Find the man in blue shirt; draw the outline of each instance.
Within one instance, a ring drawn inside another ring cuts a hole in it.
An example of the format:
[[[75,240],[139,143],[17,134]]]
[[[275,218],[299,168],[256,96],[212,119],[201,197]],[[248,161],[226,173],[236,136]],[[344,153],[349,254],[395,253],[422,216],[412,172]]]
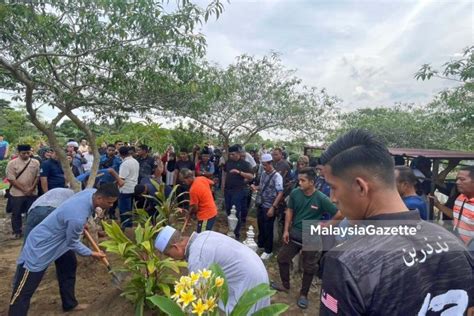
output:
[[[7,158],[9,153],[9,144],[8,142],[4,140],[4,136],[2,132],[0,130],[0,160],[3,160]]]
[[[56,152],[52,151],[51,152],[50,160],[49,158],[41,163],[40,172],[40,179],[41,187],[44,194],[49,190],[56,188],[65,188],[65,181],[64,172],[58,159],[57,160]]]
[[[116,185],[111,183],[103,185],[98,189],[87,189],[74,195],[58,207],[31,231],[25,243],[17,262],[17,271],[15,275],[12,295],[9,308],[9,316],[22,316],[27,314],[31,298],[39,284],[50,263],[55,261],[58,280],[59,284],[63,310],[68,311],[86,309],[84,304],[79,305],[74,295],[75,279],[77,264],[75,252],[82,256],[91,256],[97,259],[105,257],[103,252],[93,252],[80,241],[80,236],[88,219],[97,207],[104,209],[111,207],[118,197],[119,191]]]
[[[421,219],[426,220],[428,219],[427,204],[425,200],[416,194],[416,185],[418,180],[414,173],[412,169],[407,166],[395,166],[395,174],[397,189],[403,201],[409,210],[417,210],[420,214]]]

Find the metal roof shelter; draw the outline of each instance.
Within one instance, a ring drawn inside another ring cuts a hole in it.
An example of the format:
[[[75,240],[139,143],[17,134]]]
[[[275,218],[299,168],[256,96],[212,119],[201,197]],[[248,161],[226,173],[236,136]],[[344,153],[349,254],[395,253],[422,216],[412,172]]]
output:
[[[442,160],[450,160],[455,159],[460,161],[465,160],[470,160],[474,161],[474,152],[457,151],[445,150],[425,149],[415,148],[388,148],[390,154],[395,155],[406,157],[410,159],[415,158],[420,156],[424,156],[432,161],[432,165],[431,194],[433,194],[436,188],[436,181],[439,175],[439,166]],[[304,154],[307,155],[315,150],[324,151],[325,148],[321,146],[310,146],[308,145],[304,147]],[[430,200],[429,217],[431,219],[433,219],[433,205]]]
[[[413,158],[420,156],[423,156],[430,159],[434,159],[447,160],[451,159],[470,160],[474,160],[474,152],[457,151],[443,150],[423,149],[407,148],[388,148],[390,153],[393,155],[398,155]]]

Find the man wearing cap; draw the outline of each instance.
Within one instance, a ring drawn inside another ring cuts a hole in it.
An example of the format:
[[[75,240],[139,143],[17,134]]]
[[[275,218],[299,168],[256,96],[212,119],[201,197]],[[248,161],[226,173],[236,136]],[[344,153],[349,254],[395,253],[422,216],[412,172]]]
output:
[[[11,160],[8,164],[6,170],[7,179],[10,181],[10,195],[8,203],[7,212],[12,212],[12,219],[11,221],[13,233],[15,238],[21,238],[22,234],[22,219],[21,214],[26,213],[36,198],[37,196],[37,187],[39,176],[40,165],[38,160],[31,158],[31,145],[18,145],[18,158]]]
[[[249,191],[249,187],[248,182],[254,178],[251,165],[246,161],[240,158],[242,149],[239,145],[234,145],[229,148],[229,158],[224,167],[223,183],[222,186],[224,193],[226,211],[227,215],[230,215],[230,211],[233,205],[236,209],[236,215],[238,219],[238,223],[234,231],[237,241],[240,237],[240,230],[242,223],[245,219],[247,214],[247,198]]]
[[[189,192],[190,198],[190,208],[187,216],[189,217],[195,213],[198,219],[197,231],[198,233],[202,231],[211,230],[215,222],[217,214],[217,208],[212,194],[211,187],[214,183],[213,181],[204,176],[195,177],[194,172],[185,168],[180,171],[180,178],[190,188]]]
[[[67,143],[67,147],[66,149],[69,156],[72,157],[72,166],[76,169],[77,173],[76,176],[80,175],[84,173],[84,166],[87,162],[87,161],[82,155],[80,151],[79,153],[79,144],[75,141],[72,140]]]
[[[257,204],[257,213],[258,229],[259,233],[258,238],[258,244],[259,248],[264,248],[264,251],[261,256],[262,260],[267,260],[272,256],[273,242],[273,235],[274,221],[279,203],[283,196],[283,181],[282,177],[274,168],[272,162],[272,155],[268,154],[263,154],[261,158],[261,163],[264,170],[260,177],[259,186],[252,185],[252,189],[259,192],[259,200]]]
[[[222,269],[227,280],[229,291],[229,297],[225,312],[230,313],[244,292],[260,284],[264,283],[269,284],[268,275],[265,267],[259,256],[248,247],[233,239],[223,234],[211,231],[199,233],[194,233],[190,236],[182,236],[180,232],[170,226],[167,226],[160,231],[155,241],[155,248],[166,255],[176,260],[186,260],[188,263],[188,270],[192,272],[196,272],[201,269],[207,268],[214,263],[219,265]],[[261,300],[254,305],[249,313],[250,314],[270,304],[270,298],[266,298]],[[222,303],[220,304],[221,311],[223,309]]]

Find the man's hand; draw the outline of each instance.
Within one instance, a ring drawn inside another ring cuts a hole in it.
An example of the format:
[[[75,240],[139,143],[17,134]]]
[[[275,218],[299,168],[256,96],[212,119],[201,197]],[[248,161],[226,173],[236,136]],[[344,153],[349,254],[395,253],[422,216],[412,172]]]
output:
[[[257,186],[253,184],[250,185],[251,189],[255,192],[258,191],[258,186]]]
[[[431,201],[432,200],[435,206],[440,205],[439,199],[434,195],[429,194],[428,197]]]
[[[101,251],[100,252],[96,252],[94,250],[91,254],[91,258],[92,257],[95,259],[99,260],[106,257],[105,253]]]
[[[267,212],[267,216],[269,217],[273,217],[275,212],[274,213],[274,208],[273,206],[269,208]]]
[[[286,244],[290,243],[289,242],[289,232],[287,231],[286,230],[283,234],[283,242]]]
[[[232,169],[231,171],[230,169],[230,173],[236,174],[240,174],[242,172],[240,170],[236,169]]]

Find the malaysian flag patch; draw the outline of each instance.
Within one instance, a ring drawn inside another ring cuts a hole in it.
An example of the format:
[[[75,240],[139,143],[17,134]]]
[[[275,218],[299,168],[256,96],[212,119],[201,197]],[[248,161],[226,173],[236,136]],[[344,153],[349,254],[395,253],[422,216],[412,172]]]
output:
[[[322,290],[321,295],[321,301],[328,309],[337,314],[338,310],[338,301],[333,297],[329,294]]]

